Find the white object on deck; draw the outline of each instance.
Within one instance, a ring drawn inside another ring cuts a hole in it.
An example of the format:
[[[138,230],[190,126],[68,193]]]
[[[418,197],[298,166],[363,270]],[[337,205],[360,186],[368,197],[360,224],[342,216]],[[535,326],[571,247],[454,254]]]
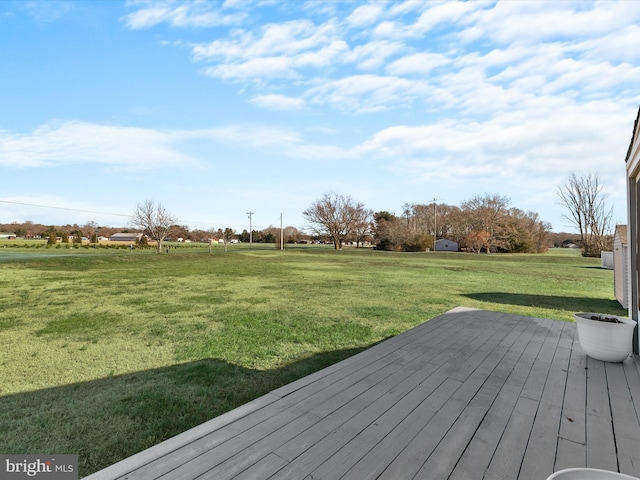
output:
[[[640,480],[636,477],[632,477],[624,474],[604,470],[587,468],[571,468],[569,469],[565,469],[557,472],[548,477],[547,480]]]
[[[608,362],[622,362],[628,357],[632,350],[632,344],[633,332],[636,325],[636,322],[627,318],[613,315],[606,315],[606,317],[616,318],[622,323],[610,323],[603,321],[590,319],[593,316],[602,318],[602,314],[588,312],[586,313],[576,313],[574,316],[577,324],[577,328],[580,345],[586,354],[595,359]]]

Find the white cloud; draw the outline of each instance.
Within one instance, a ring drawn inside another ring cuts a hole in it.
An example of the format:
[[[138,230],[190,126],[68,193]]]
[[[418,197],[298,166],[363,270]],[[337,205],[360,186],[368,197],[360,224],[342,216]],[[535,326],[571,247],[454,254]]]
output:
[[[582,52],[584,58],[594,61],[607,62],[624,62],[637,64],[640,59],[640,49],[638,49],[638,40],[640,37],[640,26],[636,24],[615,30],[597,38],[590,38],[581,42],[577,42],[574,46],[575,50]]]
[[[193,46],[193,55],[196,60],[219,59],[224,59],[228,61],[234,61],[268,56],[283,55],[291,56],[306,51],[329,45],[334,41],[334,27],[329,24],[315,26],[310,20],[300,20],[276,24],[270,24],[262,27],[261,32],[235,31],[231,40],[218,40],[205,44]]]
[[[300,69],[305,68],[314,68],[318,69],[323,68],[328,68],[332,67],[334,63],[339,62],[349,50],[348,45],[343,41],[335,41],[328,45],[327,45],[314,52],[304,52],[294,57],[293,58],[293,62],[296,67]]]
[[[324,45],[330,44],[334,38],[334,27],[329,24],[325,24],[318,26],[307,20],[298,20],[283,23],[267,25],[263,30],[261,38],[251,45],[250,54],[253,56],[270,55],[276,53],[280,53],[290,55],[303,51],[317,48]]]
[[[481,36],[490,38],[501,44],[509,44],[515,42],[525,42],[532,45],[546,41],[565,40],[573,40],[597,36],[635,24],[640,18],[640,5],[636,2],[590,2],[584,3],[543,1],[531,2],[519,2],[501,1],[489,8],[482,9],[473,13],[466,21],[474,23],[473,32],[466,36],[466,40],[473,40]]]
[[[420,1],[416,0],[405,0],[400,2],[394,3],[389,6],[389,12],[391,16],[395,16],[404,15],[416,11],[422,11],[425,7],[425,3],[431,0],[424,0]]]
[[[584,105],[567,104],[550,116],[544,112],[534,115],[500,114],[488,121],[480,122],[445,120],[419,126],[396,126],[381,130],[356,148],[359,155],[393,160],[399,168],[405,168],[408,177],[470,179],[482,172],[486,175],[525,179],[564,176],[575,170],[600,171],[606,177],[615,176],[615,164],[622,169],[629,131],[629,112],[612,102],[594,102]],[[617,150],[611,151],[611,145],[617,145]]]
[[[527,92],[523,92],[511,86],[504,86],[492,82],[486,78],[485,70],[481,67],[466,67],[452,73],[445,72],[442,76],[432,79],[433,83],[429,91],[429,95],[423,101],[433,109],[446,110],[453,110],[466,117],[483,118],[487,115],[494,115],[498,112],[508,111],[521,108],[531,99],[532,95]]]
[[[577,94],[590,96],[594,92],[603,92],[605,96],[610,96],[612,88],[633,84],[638,76],[638,68],[628,64],[613,65],[607,61],[581,58],[575,58],[570,54],[578,47],[555,43],[532,47],[519,47],[510,55],[508,50],[495,50],[485,56],[471,55],[461,59],[461,63],[472,65],[487,71],[495,71],[504,66],[504,69],[493,74],[487,81],[496,84],[504,85],[505,88],[515,88],[521,91],[542,96],[555,95],[568,95]]]
[[[363,70],[375,70],[384,66],[388,59],[405,51],[407,47],[403,44],[398,42],[392,42],[385,40],[379,41],[372,41],[365,44],[355,46],[351,52],[347,53],[344,57],[344,62],[355,63],[357,67]]]
[[[404,56],[388,64],[387,68],[387,72],[393,75],[420,74],[424,75],[428,74],[434,69],[438,67],[450,64],[452,60],[444,55],[437,53],[415,53],[413,54]]]
[[[316,104],[329,104],[345,113],[359,113],[407,106],[417,100],[436,109],[453,108],[467,114],[475,107],[479,112],[490,112],[493,105],[501,111],[519,107],[533,96],[586,94],[588,99],[607,97],[607,90],[615,85],[630,88],[638,69],[618,62],[637,61],[639,54],[636,47],[640,16],[640,3],[618,2],[497,2],[423,1],[410,0],[403,2],[377,2],[335,5],[322,9],[312,3],[287,5],[291,12],[286,21],[263,24],[252,29],[246,21],[241,29],[226,29],[217,40],[191,46],[194,61],[212,63],[201,71],[208,76],[230,82],[246,83],[259,91],[251,97],[258,99],[274,90],[286,94],[286,81],[295,80],[297,89],[308,88],[304,95]],[[127,18],[140,27],[166,22],[174,26],[212,22],[233,8],[248,15],[259,6],[255,3],[226,2],[223,7],[207,2],[163,2],[145,2]],[[354,69],[372,72],[372,77],[354,75]],[[375,80],[383,71],[394,79]],[[363,85],[353,85],[353,78],[364,80]],[[404,92],[395,84],[409,86]]]
[[[247,124],[230,125],[203,130],[198,132],[198,134],[221,143],[231,143],[242,148],[260,149],[263,153],[267,150],[298,160],[334,160],[350,158],[356,158],[357,152],[352,149],[346,149],[332,145],[309,143],[297,132],[288,128],[259,124]]]
[[[69,122],[64,124],[43,126],[28,134],[19,134],[0,130],[0,165],[16,167],[36,167],[46,165],[96,163],[134,170],[173,167],[198,163],[195,159],[179,151],[176,144],[189,139],[190,135],[180,132],[165,132],[143,128],[93,124],[80,122]]]
[[[223,9],[234,8],[238,8],[243,6],[247,4],[246,0],[224,0],[224,2],[222,6]]]
[[[187,2],[180,5],[170,1],[150,2],[134,2],[134,5],[142,4],[146,6],[124,16],[123,21],[126,27],[136,30],[150,28],[162,23],[166,23],[175,28],[194,27],[200,28],[204,27],[237,25],[246,17],[243,13],[226,14],[218,10],[217,5],[209,2]]]
[[[375,26],[371,33],[373,38],[383,38],[392,39],[396,40],[405,36],[400,33],[403,29],[401,24],[399,22],[391,21],[384,21]]]
[[[261,108],[273,110],[299,110],[305,107],[305,100],[301,98],[297,98],[276,94],[271,94],[267,95],[258,95],[251,100],[252,103]]]
[[[538,63],[542,62],[546,64],[562,57],[565,52],[561,44],[547,44],[532,46],[518,44],[509,46],[502,48],[495,48],[487,53],[482,53],[477,51],[473,51],[466,55],[457,55],[456,59],[459,64],[465,66],[480,66],[487,69],[503,68],[533,59]]]
[[[287,129],[266,125],[246,123],[247,124],[236,124],[202,130],[197,132],[197,134],[221,142],[233,143],[245,148],[270,148],[287,149],[300,144],[302,140],[298,133]]]
[[[308,93],[311,97],[313,102],[322,104],[329,103],[339,110],[351,113],[360,113],[368,111],[377,111],[399,106],[419,97],[428,95],[430,88],[427,82],[396,77],[388,77],[373,75],[357,75],[330,82],[309,89]]]
[[[268,125],[248,123],[227,125],[218,127],[175,131],[162,131],[133,127],[125,127],[77,122],[69,122],[64,124],[43,126],[28,134],[19,134],[0,130],[0,166],[11,167],[35,167],[77,164],[96,164],[126,170],[135,171],[165,168],[178,168],[200,166],[205,161],[185,153],[193,142],[221,145],[228,144],[245,149],[271,150],[295,158],[318,159],[326,155],[343,158],[347,153],[340,148],[329,145],[306,144],[300,134],[291,129]],[[296,103],[296,99],[280,98],[261,99],[266,104],[277,101]]]
[[[309,68],[317,69],[329,67],[349,49],[344,41],[335,40],[333,35],[334,27],[329,24],[317,26],[306,20],[266,25],[259,34],[245,31],[236,31],[231,39],[214,41],[207,44],[193,45],[192,52],[195,61],[220,62],[204,70],[207,75],[232,81],[254,81],[259,84],[268,79],[296,78],[300,77],[299,70]]]
[[[346,22],[354,27],[361,27],[371,25],[379,19],[383,11],[382,5],[379,3],[373,3],[371,4],[363,5],[356,8],[347,19]]]
[[[477,1],[471,2],[449,1],[410,2],[394,6],[389,9],[389,17],[376,25],[372,32],[374,37],[393,38],[397,40],[403,39],[420,38],[425,36],[438,27],[451,25],[459,22],[465,24],[468,18],[476,11],[493,4],[489,2]],[[420,14],[417,18],[407,14]],[[405,18],[399,18],[402,14]]]
[[[251,80],[255,79],[258,83],[262,80],[280,78],[278,79],[286,78],[290,79],[298,76],[292,65],[291,59],[284,57],[265,57],[252,59],[242,63],[235,63],[221,64],[213,67],[205,68],[204,73],[209,76],[215,77],[231,81],[240,80]]]
[[[406,34],[413,36],[421,36],[435,27],[440,24],[454,23],[487,4],[487,2],[476,1],[478,2],[444,1],[445,2],[430,2],[426,3],[427,7],[414,24],[410,25],[406,30]]]
[[[18,6],[22,9],[38,23],[47,24],[55,22],[73,10],[73,2],[69,1],[44,2],[40,1],[24,1],[22,2],[18,2]]]
[[[582,94],[597,91],[603,92],[607,91],[606,96],[612,95],[607,90],[621,84],[633,82],[635,85],[640,75],[640,68],[625,64],[615,66],[605,63],[593,64],[589,62],[583,62],[567,59],[555,65],[559,75],[555,78],[548,80],[544,88],[545,92],[562,92],[574,88],[579,89]]]

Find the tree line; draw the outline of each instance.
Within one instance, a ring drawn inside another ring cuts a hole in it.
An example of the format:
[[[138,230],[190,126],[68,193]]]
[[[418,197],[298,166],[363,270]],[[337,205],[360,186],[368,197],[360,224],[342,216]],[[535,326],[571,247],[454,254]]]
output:
[[[577,240],[561,239],[551,232],[551,224],[540,219],[538,214],[511,207],[509,197],[494,194],[476,195],[458,206],[435,202],[404,204],[400,215],[386,211],[373,211],[351,197],[333,192],[325,194],[301,213],[308,222],[308,235],[294,227],[279,229],[272,227],[259,231],[236,233],[232,228],[189,231],[187,227],[178,224],[178,219],[167,211],[162,204],[149,199],[138,205],[131,217],[132,231],[143,233],[156,243],[157,251],[161,251],[163,241],[168,240],[170,236],[184,240],[209,242],[220,238],[226,243],[232,240],[270,243],[287,242],[329,241],[338,250],[347,242],[360,246],[371,243],[376,249],[411,252],[435,249],[437,240],[444,239],[455,242],[467,252],[542,253],[555,244],[578,243],[584,256],[600,256],[600,251],[612,248],[611,226],[612,210],[607,208],[598,175],[589,174],[580,176],[573,173],[566,184],[558,188],[559,201],[569,212],[566,216],[579,231]],[[60,237],[67,242],[70,235],[77,243],[83,237],[90,237],[90,242],[97,242],[99,236],[127,230],[99,226],[94,222],[88,222],[82,229],[77,225],[61,227],[37,225],[30,222],[0,225],[0,229],[14,232],[17,236],[49,238],[50,243]]]
[[[48,239],[52,236],[64,242],[85,238],[92,243],[96,243],[98,238],[109,238],[112,234],[121,232],[128,233],[145,233],[144,230],[130,225],[117,227],[107,226],[101,226],[95,222],[91,221],[81,225],[76,224],[56,225],[46,225],[29,221],[0,224],[0,231],[14,233],[18,238],[31,239]],[[232,228],[190,229],[187,225],[171,224],[168,240],[174,240],[181,239],[196,242],[208,242],[212,239],[236,239],[241,242],[250,242],[250,234],[247,228],[238,233]],[[252,241],[256,243],[275,243],[280,241],[281,231],[280,227],[270,226],[264,229],[252,231]],[[292,226],[282,228],[285,243],[295,243],[303,241],[311,241],[311,236]]]
[[[565,218],[571,222],[578,232],[575,239],[571,239],[566,235],[561,239],[551,232],[551,224],[540,219],[537,213],[509,206],[509,197],[493,194],[477,195],[457,206],[434,202],[425,204],[404,204],[400,215],[385,211],[373,212],[349,196],[328,192],[302,212],[314,234],[330,237],[336,249],[342,248],[344,241],[352,241],[357,245],[370,237],[378,250],[423,251],[436,247],[437,240],[445,239],[457,242],[462,249],[470,252],[543,253],[551,246],[574,244],[580,247],[584,256],[600,256],[600,251],[611,251],[613,242],[612,227],[613,210],[606,205],[606,195],[596,173],[586,173],[579,175],[573,172],[567,182],[557,188],[558,203],[566,209]]]
[[[509,206],[509,198],[498,195],[477,195],[458,206],[442,203],[404,204],[400,215],[386,211],[374,212],[348,196],[335,193],[327,193],[308,207],[303,213],[315,234],[329,236],[337,250],[346,242],[354,242],[357,246],[369,239],[379,250],[412,251],[422,251],[435,248],[436,240],[445,239],[457,242],[462,249],[471,252],[543,253],[551,246],[551,227],[549,223],[541,220],[537,213],[527,212]]]

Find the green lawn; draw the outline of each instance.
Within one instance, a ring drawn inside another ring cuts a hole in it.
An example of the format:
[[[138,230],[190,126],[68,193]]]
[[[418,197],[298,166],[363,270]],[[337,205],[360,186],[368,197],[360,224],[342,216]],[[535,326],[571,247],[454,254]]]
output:
[[[348,249],[337,251],[323,247],[294,247],[281,252],[270,248],[231,246],[226,254],[220,246],[209,254],[207,246],[192,246],[157,255],[148,251],[24,248],[0,248],[0,453],[78,453],[83,476],[205,421],[280,386],[344,358],[459,305],[570,321],[574,311],[598,311],[622,315],[626,313],[613,298],[613,272],[599,269],[599,260],[582,258],[575,250],[553,251],[544,255],[486,255],[439,253],[398,253]]]

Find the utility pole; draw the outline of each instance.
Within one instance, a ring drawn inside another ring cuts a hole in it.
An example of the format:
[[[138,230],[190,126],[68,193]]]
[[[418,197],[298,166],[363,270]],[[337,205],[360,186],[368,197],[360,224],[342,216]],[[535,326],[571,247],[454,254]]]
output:
[[[249,229],[250,237],[250,247],[252,247],[252,215],[255,213],[251,211],[247,212],[247,213],[250,223],[250,231]]]
[[[437,199],[435,198],[433,199],[434,207],[434,242],[433,247],[434,245],[433,251],[435,252],[436,251],[437,231],[437,213],[436,208],[437,204],[436,203]]]
[[[282,214],[281,212],[280,219],[280,229],[281,233],[280,238],[280,250],[283,250],[284,248],[284,240],[283,225]]]

